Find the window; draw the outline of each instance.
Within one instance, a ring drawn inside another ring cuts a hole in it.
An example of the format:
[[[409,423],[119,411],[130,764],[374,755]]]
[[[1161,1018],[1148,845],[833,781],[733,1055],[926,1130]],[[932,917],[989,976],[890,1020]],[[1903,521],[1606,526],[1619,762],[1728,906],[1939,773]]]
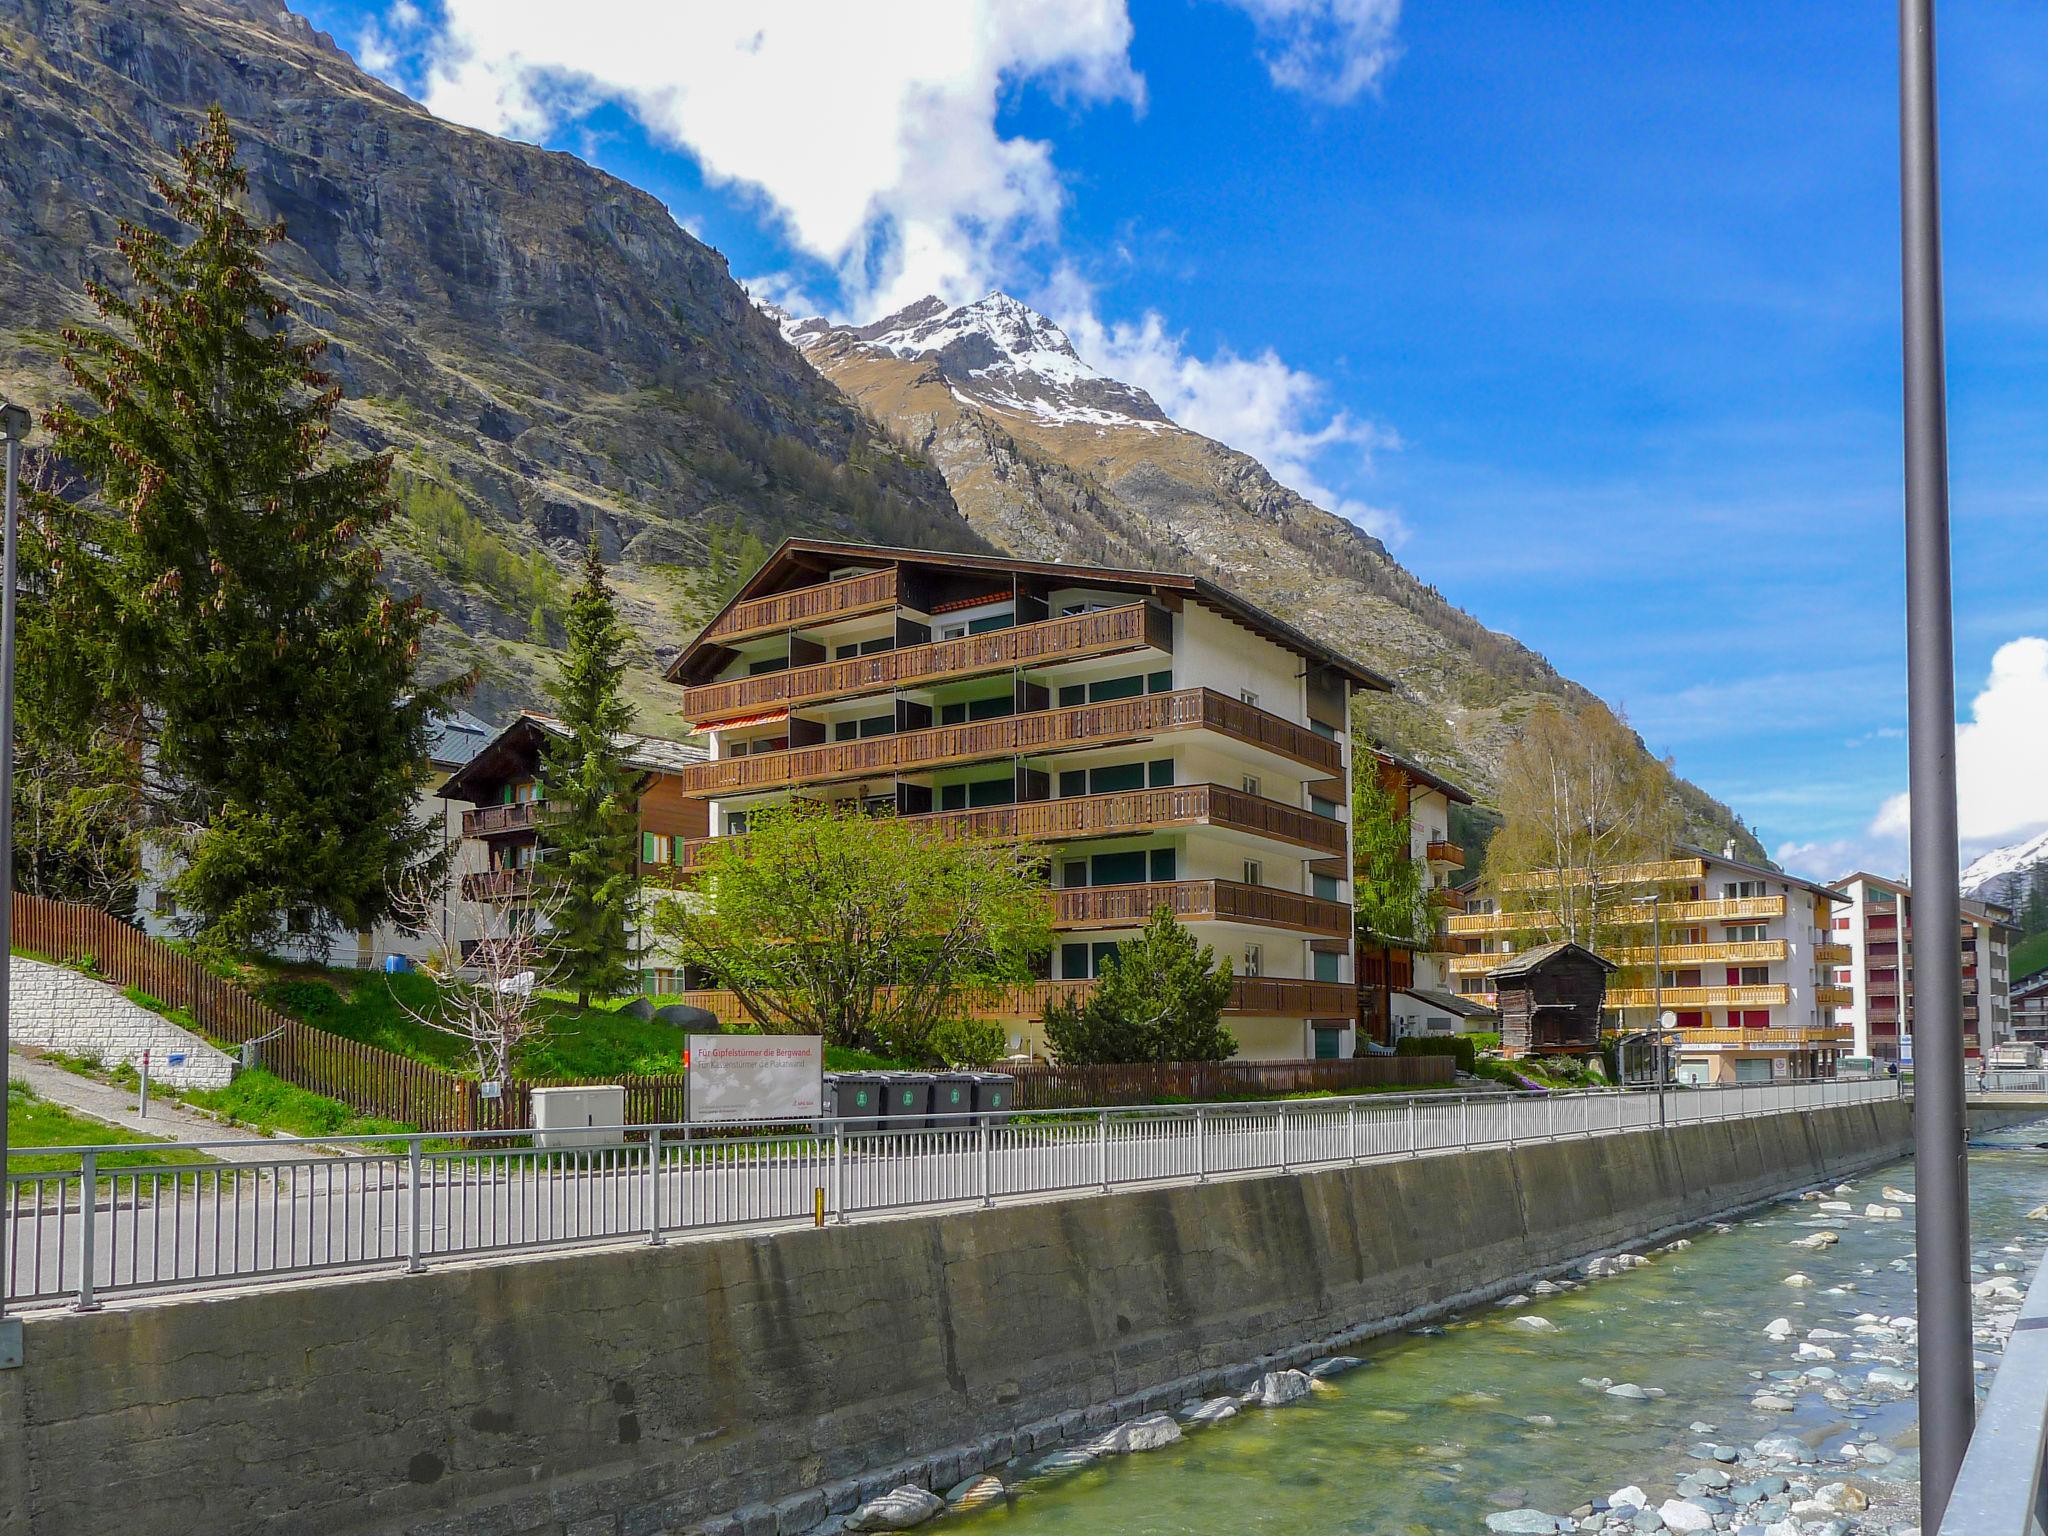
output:
[[[1006,776],[1001,778],[979,781],[966,785],[968,806],[977,808],[1013,804],[1016,798],[1015,783],[1012,777]]]
[[[950,784],[941,787],[939,793],[941,811],[954,811],[965,810],[967,803],[967,786],[963,784]]]
[[[1770,1026],[1770,1013],[1767,1008],[1757,1010],[1731,1010],[1730,1023],[1732,1027],[1762,1029]]]
[[[1081,943],[1070,943],[1061,945],[1061,979],[1085,979],[1090,976],[1089,955],[1088,945]]]
[[[943,726],[1008,716],[1016,712],[1013,693],[1006,692],[1002,694],[979,699],[949,703],[941,706],[940,721]]]
[[[1256,886],[1263,884],[1263,873],[1262,862],[1257,860],[1244,860],[1242,867],[1242,882],[1247,885]]]
[[[1102,973],[1105,962],[1117,955],[1121,946],[1115,942],[1103,942],[1091,945],[1091,958],[1094,974],[1099,977]]]
[[[1315,1026],[1313,1030],[1314,1041],[1313,1048],[1315,1060],[1332,1060],[1340,1058],[1343,1030],[1336,1027]]]
[[[674,839],[668,834],[647,831],[643,831],[642,863],[664,864],[671,862]]]
[[[1147,764],[1147,782],[1150,787],[1171,787],[1175,782],[1175,763],[1172,758],[1155,760]]]
[[[1057,696],[1057,705],[1061,708],[1077,707],[1086,703],[1086,684],[1067,684],[1060,686]]]
[[[1173,687],[1173,679],[1171,669],[1149,673],[1146,678],[1146,690],[1151,693],[1170,692]]]
[[[1152,850],[1150,854],[1151,873],[1150,878],[1155,883],[1166,883],[1176,880],[1177,858],[1176,851],[1171,847]]]
[[[1088,865],[1083,859],[1062,863],[1062,885],[1068,888],[1076,888],[1085,887],[1088,883]]]
[[[1336,740],[1338,736],[1336,727],[1320,720],[1311,718],[1309,724],[1313,733],[1327,740]]]
[[[1749,965],[1740,967],[1729,967],[1729,984],[1743,986],[1760,986],[1768,984],[1769,976],[1768,966],[1760,965]]]
[[[1145,764],[1131,763],[1098,768],[1090,771],[1091,792],[1099,794],[1143,789],[1145,782]]]
[[[1013,612],[1003,612],[969,620],[965,631],[970,634],[977,634],[1014,627],[1017,621]]]
[[[1097,854],[1091,860],[1090,883],[1097,886],[1112,885],[1141,884],[1146,881],[1148,862],[1144,850]]]
[[[1314,980],[1321,982],[1341,982],[1341,956],[1334,952],[1318,951],[1313,954]]]
[[[1723,899],[1743,899],[1763,897],[1766,893],[1765,882],[1760,880],[1723,882]]]
[[[1087,774],[1085,770],[1067,770],[1060,773],[1058,779],[1058,793],[1061,798],[1087,795]]]
[[[1257,707],[1259,702],[1259,696],[1256,691],[1248,689],[1240,689],[1240,700],[1247,705]]]
[[[1245,946],[1243,958],[1242,974],[1249,977],[1256,977],[1262,974],[1262,946],[1256,943],[1250,943]]]
[[[968,628],[963,624],[949,624],[940,626],[939,636],[941,640],[957,639],[965,636]]]
[[[158,914],[168,916],[176,916],[178,909],[176,898],[168,888],[158,888],[154,896],[153,909]]]
[[[1332,901],[1340,899],[1340,880],[1335,876],[1319,873],[1311,873],[1311,893],[1318,898]]]
[[[289,933],[302,936],[311,934],[313,930],[313,914],[311,909],[306,907],[294,907],[288,912],[287,925]]]
[[[1242,789],[1245,794],[1253,796],[1262,796],[1262,780],[1256,775],[1245,775],[1242,779]]]
[[[1146,691],[1145,679],[1141,674],[1095,681],[1087,684],[1087,696],[1090,703],[1104,702],[1140,696]]]
[[[1331,819],[1338,819],[1339,807],[1337,803],[1319,796],[1310,795],[1310,809],[1314,814]]]
[[[726,835],[732,836],[743,835],[747,829],[747,812],[727,812],[726,819]]]
[[[788,670],[789,664],[787,658],[773,658],[755,662],[749,665],[748,674],[751,676]]]

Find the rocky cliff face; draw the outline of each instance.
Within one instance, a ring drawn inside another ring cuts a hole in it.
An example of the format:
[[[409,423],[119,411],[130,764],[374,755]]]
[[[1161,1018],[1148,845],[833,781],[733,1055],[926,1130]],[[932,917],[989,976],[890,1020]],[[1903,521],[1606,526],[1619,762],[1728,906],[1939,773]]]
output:
[[[1590,696],[1535,653],[1459,610],[1392,558],[1379,540],[1280,485],[1257,460],[1175,424],[1146,393],[1091,369],[1055,324],[1008,296],[997,294],[956,309],[933,297],[858,329],[782,317],[783,329],[819,370],[869,410],[903,446],[938,467],[971,525],[992,543],[1023,555],[1085,558],[1201,571],[1340,646],[1403,686],[1399,697],[1368,701],[1372,727],[1387,743],[1440,769],[1484,796],[1495,784],[1500,757],[1527,713],[1546,697],[1575,706]],[[1762,852],[1725,806],[1683,784],[1686,813],[1695,838],[1717,848],[1731,835],[1751,857]]]
[[[770,540],[791,531],[972,548],[942,478],[898,449],[790,348],[732,280],[723,257],[682,230],[658,201],[576,159],[444,123],[378,81],[272,0],[0,0],[0,392],[39,405],[61,391],[56,329],[85,315],[83,280],[126,276],[114,247],[119,221],[159,219],[148,178],[176,173],[175,149],[216,100],[235,120],[256,210],[289,224],[271,274],[293,303],[294,321],[330,338],[329,361],[350,395],[341,428],[350,449],[396,448],[406,514],[392,534],[395,579],[426,591],[448,619],[437,638],[445,665],[481,663],[485,712],[533,702],[570,558],[594,531],[611,558],[649,665],[682,640],[716,595],[703,573],[709,535],[737,528]],[[643,724],[667,728],[648,673]]]

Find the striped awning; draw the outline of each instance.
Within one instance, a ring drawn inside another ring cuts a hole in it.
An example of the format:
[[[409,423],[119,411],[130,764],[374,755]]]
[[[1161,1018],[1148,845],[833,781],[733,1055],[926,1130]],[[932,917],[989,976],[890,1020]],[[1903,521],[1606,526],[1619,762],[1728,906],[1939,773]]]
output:
[[[787,720],[790,712],[786,708],[770,712],[740,717],[728,720],[707,723],[705,729],[727,731],[779,723]]]

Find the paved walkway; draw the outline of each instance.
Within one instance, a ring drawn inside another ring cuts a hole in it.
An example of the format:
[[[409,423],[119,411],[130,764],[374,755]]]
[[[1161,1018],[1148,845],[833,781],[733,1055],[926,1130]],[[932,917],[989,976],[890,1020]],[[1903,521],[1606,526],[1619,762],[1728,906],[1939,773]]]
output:
[[[8,1056],[11,1078],[26,1082],[40,1097],[83,1116],[126,1129],[172,1141],[231,1141],[240,1144],[226,1155],[241,1163],[268,1163],[305,1159],[309,1149],[325,1151],[312,1143],[287,1137],[271,1138],[240,1126],[225,1124],[153,1094],[146,1119],[137,1115],[137,1092],[134,1087],[109,1084],[12,1051]]]

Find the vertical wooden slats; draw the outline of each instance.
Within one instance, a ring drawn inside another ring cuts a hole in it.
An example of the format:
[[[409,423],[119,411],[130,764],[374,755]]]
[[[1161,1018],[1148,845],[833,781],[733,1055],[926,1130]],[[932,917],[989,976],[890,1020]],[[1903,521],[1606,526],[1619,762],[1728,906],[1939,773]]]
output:
[[[1020,1111],[1102,1107],[1155,1102],[1163,1098],[1205,1102],[1246,1094],[1278,1094],[1321,1091],[1339,1092],[1370,1086],[1437,1086],[1453,1082],[1455,1063],[1447,1055],[1268,1062],[1162,1063],[1076,1067],[1036,1065],[1007,1068],[1016,1078],[1014,1107]]]

